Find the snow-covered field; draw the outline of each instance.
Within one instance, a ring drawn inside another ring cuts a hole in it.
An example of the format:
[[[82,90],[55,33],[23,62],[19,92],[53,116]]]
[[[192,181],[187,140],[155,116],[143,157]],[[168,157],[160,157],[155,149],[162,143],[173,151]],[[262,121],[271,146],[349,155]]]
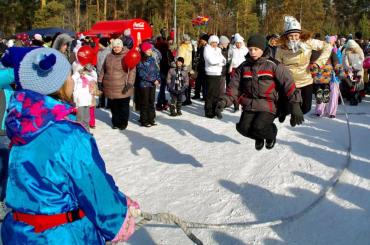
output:
[[[238,134],[235,129],[240,113],[233,113],[227,109],[222,120],[203,118],[203,103],[194,100],[194,105],[183,107],[183,116],[172,118],[165,112],[157,112],[158,126],[147,128],[140,127],[137,122],[138,115],[133,111],[127,130],[112,130],[110,126],[110,115],[108,110],[97,110],[98,123],[94,133],[108,170],[122,191],[138,201],[144,211],[153,213],[168,212],[175,214],[188,221],[207,223],[220,223],[262,221],[288,216],[299,212],[316,200],[321,189],[330,184],[330,178],[345,165],[347,160],[348,138],[345,116],[341,105],[336,119],[318,118],[308,114],[302,127],[291,128],[287,119],[284,124],[276,123],[279,129],[277,144],[273,150],[255,151],[253,141]],[[193,229],[194,234],[206,244],[236,245],[241,244],[318,244],[327,245],[370,244],[370,97],[356,107],[347,106],[350,116],[352,136],[352,160],[348,169],[343,173],[337,186],[314,208],[297,219],[273,227],[251,228],[236,228],[212,230]],[[177,227],[154,224],[148,225],[136,232],[128,244],[134,245],[167,244],[193,244]]]

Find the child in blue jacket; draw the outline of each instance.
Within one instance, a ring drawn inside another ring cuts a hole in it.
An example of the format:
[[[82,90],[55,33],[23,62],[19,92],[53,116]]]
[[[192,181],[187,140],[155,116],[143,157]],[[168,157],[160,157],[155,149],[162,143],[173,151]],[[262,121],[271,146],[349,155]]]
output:
[[[119,191],[113,179],[106,171],[104,162],[100,155],[94,138],[78,123],[72,120],[71,114],[73,109],[68,103],[72,101],[73,81],[70,75],[71,67],[67,59],[56,50],[47,48],[41,48],[29,51],[20,62],[18,75],[21,88],[14,92],[10,102],[8,114],[6,121],[6,132],[12,144],[9,161],[9,173],[6,196],[6,205],[13,210],[5,217],[1,230],[2,244],[99,244],[104,245],[106,241],[126,241],[134,231],[135,222],[133,216],[133,210],[139,210],[138,205]]]

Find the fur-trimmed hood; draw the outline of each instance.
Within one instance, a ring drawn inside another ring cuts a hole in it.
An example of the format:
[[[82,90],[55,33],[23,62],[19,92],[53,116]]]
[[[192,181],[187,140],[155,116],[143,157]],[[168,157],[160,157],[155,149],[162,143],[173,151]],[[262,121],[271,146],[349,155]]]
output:
[[[278,39],[277,40],[277,46],[281,46],[282,49],[289,49],[287,45],[288,45],[289,40],[287,36],[288,35],[283,35]],[[312,38],[314,33],[306,31],[302,31],[300,34],[300,38],[301,42],[305,42]]]

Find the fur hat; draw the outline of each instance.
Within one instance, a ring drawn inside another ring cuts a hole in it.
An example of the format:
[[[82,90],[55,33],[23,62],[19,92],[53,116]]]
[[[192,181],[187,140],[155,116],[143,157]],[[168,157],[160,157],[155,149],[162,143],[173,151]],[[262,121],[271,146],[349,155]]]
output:
[[[218,44],[219,43],[219,39],[217,35],[213,35],[209,37],[208,43],[211,44],[212,42],[216,42]]]
[[[48,48],[37,48],[27,53],[24,57],[20,63],[19,72],[19,80],[21,85],[23,89],[27,89],[46,95],[51,94],[59,90],[63,85],[71,71],[71,66],[70,64],[63,54],[54,49]]]
[[[284,19],[284,35],[286,35],[292,33],[301,33],[301,25],[295,17],[289,16],[285,16]]]

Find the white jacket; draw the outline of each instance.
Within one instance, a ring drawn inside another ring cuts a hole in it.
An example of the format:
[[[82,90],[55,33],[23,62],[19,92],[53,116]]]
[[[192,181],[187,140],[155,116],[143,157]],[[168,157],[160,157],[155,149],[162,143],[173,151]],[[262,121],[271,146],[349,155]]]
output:
[[[230,68],[229,72],[231,72],[233,68],[236,68],[245,61],[245,57],[248,53],[248,50],[246,46],[244,45],[239,48],[237,48],[234,44],[229,50],[228,57],[228,61],[230,64]]]
[[[91,106],[93,97],[91,92],[91,88],[93,87],[97,80],[97,75],[95,71],[93,71],[88,74],[80,74],[79,72],[73,73],[72,77],[74,81],[74,86],[73,97],[76,107],[89,106]],[[87,79],[85,83],[83,78],[83,76],[86,80]]]
[[[204,54],[203,52],[205,63],[205,69],[206,75],[213,76],[221,76],[222,71],[222,67],[226,65],[226,60],[224,56],[223,56],[220,48],[218,47],[214,48],[207,44],[204,49]]]

